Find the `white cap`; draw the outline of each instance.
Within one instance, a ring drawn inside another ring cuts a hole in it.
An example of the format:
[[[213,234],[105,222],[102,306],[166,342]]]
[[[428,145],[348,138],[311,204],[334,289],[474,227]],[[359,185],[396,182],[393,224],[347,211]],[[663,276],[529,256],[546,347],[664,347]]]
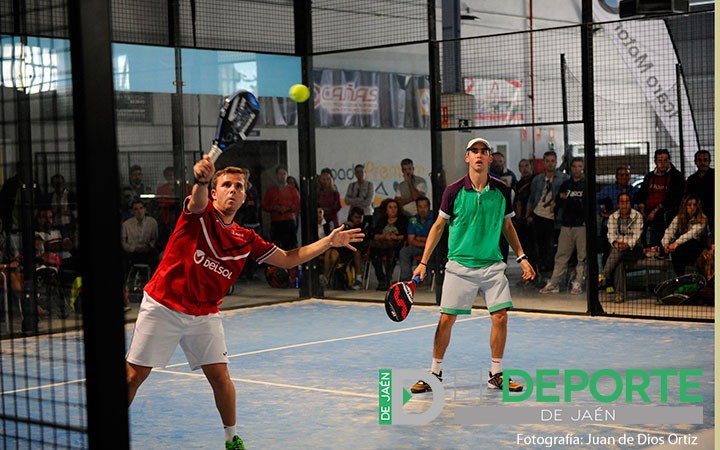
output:
[[[478,143],[484,143],[487,148],[492,150],[492,146],[490,144],[486,139],[482,138],[474,138],[469,141],[466,147],[466,151],[470,148],[475,144]]]

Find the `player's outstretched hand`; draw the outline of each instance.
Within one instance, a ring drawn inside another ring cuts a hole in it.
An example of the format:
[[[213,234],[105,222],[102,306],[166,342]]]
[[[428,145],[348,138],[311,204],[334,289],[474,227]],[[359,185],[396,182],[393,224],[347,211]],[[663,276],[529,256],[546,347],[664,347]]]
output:
[[[329,242],[331,247],[346,247],[354,251],[358,250],[350,244],[352,243],[362,242],[365,236],[361,228],[353,228],[345,231],[345,226],[344,224],[339,227],[334,229],[329,236]]]

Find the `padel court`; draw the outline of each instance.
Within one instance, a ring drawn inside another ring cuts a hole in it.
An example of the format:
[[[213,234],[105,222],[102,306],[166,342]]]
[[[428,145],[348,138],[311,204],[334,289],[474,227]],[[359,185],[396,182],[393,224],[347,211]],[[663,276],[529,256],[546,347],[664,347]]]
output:
[[[444,403],[441,413],[426,425],[379,425],[378,369],[426,369],[429,365],[434,332],[438,317],[437,307],[415,306],[404,323],[390,322],[381,303],[310,300],[224,312],[224,322],[230,357],[230,371],[237,389],[238,430],[249,449],[309,448],[314,449],[455,449],[547,447],[548,439],[567,439],[568,434],[584,440],[582,445],[551,445],[570,448],[623,448],[618,442],[622,436],[635,438],[633,448],[646,448],[680,439],[698,444],[686,448],[712,448],[715,407],[714,353],[713,324],[629,320],[515,312],[510,314],[504,369],[521,369],[534,377],[538,369],[579,369],[590,374],[605,368],[623,375],[628,368],[642,371],[700,369],[703,375],[690,378],[697,384],[686,393],[704,398],[702,402],[680,403],[677,378],[667,378],[667,399],[662,399],[660,381],[653,379],[645,391],[650,401],[645,403],[636,398],[632,406],[654,409],[658,407],[702,407],[702,424],[687,425],[681,412],[672,425],[615,423],[611,420],[573,422],[569,411],[562,422],[499,424],[480,423],[457,424],[457,408],[514,408],[581,409],[591,411],[625,405],[623,395],[618,402],[600,403],[587,389],[574,393],[571,402],[539,403],[536,392],[523,402],[503,403],[502,392],[486,388],[490,318],[485,310],[474,310],[471,316],[459,316],[444,362]],[[159,449],[178,447],[200,449],[222,448],[222,431],[210,388],[201,371],[190,371],[179,348],[166,369],[154,370],[139,391],[130,412],[132,448]],[[55,410],[56,399],[80,403],[85,387],[81,372],[67,348],[54,348],[53,336],[33,341],[34,350],[52,358],[55,352],[65,353],[67,382],[44,386],[42,372],[26,380],[3,373],[3,396],[6,408],[13,403],[22,416],[25,408],[42,408],[44,415],[63,414],[71,422],[79,420],[70,409]],[[432,394],[414,394],[403,408],[407,414],[422,413],[432,404]],[[613,389],[609,376],[598,381],[597,390],[606,395]],[[9,367],[19,355],[3,354],[3,367]],[[544,393],[563,395],[562,377],[555,388]],[[61,432],[38,428],[33,434]],[[22,349],[22,338],[13,344]],[[128,324],[128,341],[133,328]]]

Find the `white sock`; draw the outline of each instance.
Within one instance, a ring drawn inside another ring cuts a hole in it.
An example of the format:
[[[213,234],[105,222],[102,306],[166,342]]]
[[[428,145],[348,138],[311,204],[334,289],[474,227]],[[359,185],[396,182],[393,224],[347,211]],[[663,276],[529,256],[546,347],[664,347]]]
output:
[[[225,440],[227,442],[232,441],[233,438],[236,434],[237,436],[236,425],[231,425],[233,426],[224,426]]]
[[[497,373],[502,372],[502,359],[498,358],[492,358],[491,361],[491,372],[493,375]]]
[[[431,371],[435,374],[440,374],[442,370],[442,359],[432,358],[432,362]]]

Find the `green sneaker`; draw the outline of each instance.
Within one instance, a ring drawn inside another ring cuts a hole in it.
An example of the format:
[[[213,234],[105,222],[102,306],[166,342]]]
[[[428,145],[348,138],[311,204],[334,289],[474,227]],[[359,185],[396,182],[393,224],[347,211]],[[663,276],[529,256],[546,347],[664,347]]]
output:
[[[225,446],[226,450],[245,450],[245,447],[243,442],[241,438],[237,435],[235,435],[231,441],[229,441],[225,442]]]

